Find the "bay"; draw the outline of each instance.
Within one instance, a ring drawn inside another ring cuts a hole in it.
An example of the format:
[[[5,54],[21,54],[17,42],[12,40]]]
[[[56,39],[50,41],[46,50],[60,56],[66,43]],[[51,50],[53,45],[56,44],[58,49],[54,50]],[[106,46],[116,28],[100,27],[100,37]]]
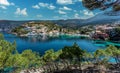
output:
[[[53,49],[56,51],[61,49],[65,46],[71,46],[76,42],[78,44],[80,48],[87,51],[87,52],[91,52],[91,53],[96,51],[98,49],[104,49],[109,45],[116,45],[120,47],[120,43],[116,43],[105,41],[95,41],[88,39],[82,39],[78,37],[72,37],[72,38],[68,36],[66,36],[68,37],[64,36],[58,38],[42,39],[42,38],[37,36],[27,37],[19,37],[15,35],[7,33],[2,32],[2,33],[7,41],[11,42],[11,43],[15,41],[16,41],[17,47],[16,47],[19,53],[20,53],[25,50],[27,49],[31,49],[33,51],[41,53],[39,54],[42,55],[44,54],[46,50]],[[112,58],[111,57],[110,62],[114,62],[116,61]]]
[[[17,45],[17,49],[19,53],[20,51],[20,53],[25,50],[27,49],[31,49],[32,50],[41,53],[39,54],[44,54],[45,51],[50,49],[54,49],[55,51],[59,50],[65,46],[71,46],[76,42],[80,47],[80,48],[85,50],[89,52],[93,52],[100,48],[103,48],[103,46],[99,46],[95,44],[94,45],[94,41],[87,39],[73,38],[59,37],[61,38],[54,38],[43,40],[37,39],[40,37],[34,37],[36,36],[32,37],[19,37],[15,35],[7,33],[3,33],[6,40],[10,42],[12,42],[16,41]]]

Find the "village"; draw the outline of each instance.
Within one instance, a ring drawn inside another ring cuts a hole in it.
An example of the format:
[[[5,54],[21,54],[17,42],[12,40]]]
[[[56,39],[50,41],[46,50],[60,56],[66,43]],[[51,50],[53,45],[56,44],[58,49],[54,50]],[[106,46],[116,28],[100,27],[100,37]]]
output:
[[[120,40],[119,36],[120,37],[119,33],[120,35],[120,25],[119,24],[117,25],[110,24],[112,25],[108,24],[104,24],[106,25],[98,25],[94,26],[94,31],[91,32],[91,37],[94,39],[109,40],[115,39],[115,41],[118,40],[116,41]]]
[[[120,39],[119,36],[120,38],[119,32],[120,34],[119,30],[120,32],[119,28],[120,30],[120,25],[118,24],[112,25],[114,24],[109,24],[93,25],[92,26],[90,25],[81,27],[77,29],[73,29],[75,30],[68,28],[63,28],[60,26],[59,25],[48,22],[40,22],[36,23],[34,22],[30,22],[28,23],[27,23],[23,25],[22,26],[17,28],[13,30],[13,33],[18,35],[21,36],[43,36],[47,37],[45,36],[52,37],[57,37],[65,35],[68,36],[73,36],[74,38],[77,37],[85,37],[97,40],[120,40]]]

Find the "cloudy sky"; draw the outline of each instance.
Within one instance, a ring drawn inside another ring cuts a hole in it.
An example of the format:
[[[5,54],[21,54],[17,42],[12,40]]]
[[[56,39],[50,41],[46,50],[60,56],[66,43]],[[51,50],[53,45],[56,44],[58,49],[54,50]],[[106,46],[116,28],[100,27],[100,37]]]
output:
[[[0,20],[46,20],[63,19],[86,19],[94,16],[98,13],[100,12],[98,10],[94,11],[90,11],[85,8],[82,4],[81,0],[0,0]]]

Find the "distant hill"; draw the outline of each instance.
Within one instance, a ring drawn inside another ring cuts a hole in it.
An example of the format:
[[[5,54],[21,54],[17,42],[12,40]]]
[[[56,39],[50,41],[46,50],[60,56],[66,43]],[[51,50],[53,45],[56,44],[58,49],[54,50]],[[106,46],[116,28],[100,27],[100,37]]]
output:
[[[112,24],[113,24],[117,22],[118,23],[120,24],[120,11],[115,12],[113,11],[109,11],[107,12],[99,13],[99,14],[91,18],[87,19],[74,19],[60,20],[32,20],[22,21],[18,21],[4,20],[0,20],[0,30],[4,30],[7,31],[21,25],[25,23],[33,21],[36,22],[46,21],[50,21],[54,23],[62,26],[63,27],[78,28],[82,26],[89,25],[105,24],[109,24],[107,23]]]
[[[57,24],[61,26],[66,27],[74,28],[80,25],[82,25],[82,22],[85,20],[79,19],[70,19],[66,20],[33,20],[23,21],[19,21],[5,20],[0,20],[0,29],[4,31],[8,31],[16,27],[28,22],[33,22],[31,21],[36,22],[49,21],[55,23],[53,24]]]
[[[61,20],[53,21],[56,23],[61,25],[65,27],[73,27],[71,28],[76,27],[78,27],[88,25],[92,25],[105,24],[113,24],[117,23],[120,24],[120,11],[107,11],[100,13],[93,17],[86,19],[71,19],[65,20]]]
[[[56,24],[60,25],[64,27],[76,28],[76,27],[84,25],[83,22],[86,20],[82,19],[69,19],[65,20],[53,20],[52,22]]]
[[[106,24],[111,23],[112,24],[118,22],[120,22],[120,11],[115,12],[117,11],[105,11],[107,12],[100,13],[97,15],[93,17],[86,20],[83,24]]]
[[[29,21],[17,21],[5,20],[0,20],[0,30],[3,31],[9,31],[9,30],[21,25],[22,24],[26,23],[27,22]]]

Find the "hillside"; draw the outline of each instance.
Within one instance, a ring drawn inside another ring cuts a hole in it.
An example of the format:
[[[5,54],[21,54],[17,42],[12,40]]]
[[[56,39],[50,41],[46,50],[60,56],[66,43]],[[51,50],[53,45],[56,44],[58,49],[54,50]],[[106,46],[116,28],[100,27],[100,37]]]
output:
[[[106,24],[110,23],[113,24],[120,21],[120,11],[115,12],[117,11],[107,11],[105,12],[99,13],[99,14],[91,18],[87,19],[84,23],[85,24]]]
[[[20,36],[28,36],[35,35],[39,35],[44,36],[42,35],[49,36],[57,36],[61,34],[62,33],[63,34],[67,33],[68,34],[72,34],[78,32],[78,31],[76,28],[75,30],[70,28],[64,28],[61,26],[49,21],[44,21],[36,22],[32,21],[34,22],[29,22],[22,25],[14,28],[13,30],[12,28],[12,33]]]
[[[5,20],[0,20],[0,30],[3,31],[8,31],[12,29],[25,23],[29,21],[17,21]]]

